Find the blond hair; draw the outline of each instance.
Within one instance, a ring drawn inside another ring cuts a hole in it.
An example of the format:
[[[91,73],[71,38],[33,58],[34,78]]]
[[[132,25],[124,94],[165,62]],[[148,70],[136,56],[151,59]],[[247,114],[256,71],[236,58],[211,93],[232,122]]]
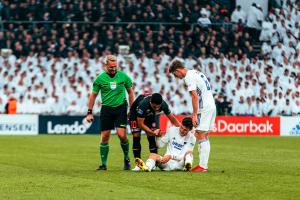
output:
[[[117,57],[114,55],[108,55],[104,58],[104,62],[103,60],[104,64],[107,64],[109,60],[110,61],[117,61]]]

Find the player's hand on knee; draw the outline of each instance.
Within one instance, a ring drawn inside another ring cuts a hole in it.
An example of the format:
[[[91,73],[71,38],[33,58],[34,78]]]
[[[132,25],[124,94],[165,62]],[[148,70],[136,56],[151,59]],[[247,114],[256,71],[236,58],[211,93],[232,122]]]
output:
[[[160,163],[163,164],[167,163],[168,161],[172,159],[172,156],[170,155],[165,155],[165,156],[161,158]]]

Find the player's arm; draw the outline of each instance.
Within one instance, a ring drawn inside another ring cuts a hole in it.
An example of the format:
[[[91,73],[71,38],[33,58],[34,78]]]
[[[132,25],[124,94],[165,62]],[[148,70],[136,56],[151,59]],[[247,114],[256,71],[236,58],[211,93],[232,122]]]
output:
[[[180,123],[174,115],[175,114],[169,113],[171,114],[167,115],[168,119],[172,122],[171,123],[177,127],[179,127],[181,124]]]
[[[181,124],[176,118],[174,115],[175,114],[172,114],[170,109],[169,108],[168,104],[164,101],[163,100],[162,109],[163,111],[168,118],[171,122],[171,123],[177,127],[179,127]]]
[[[130,88],[126,88],[128,95],[129,99],[129,103],[130,107],[131,107],[134,101],[134,92],[131,86]]]
[[[157,130],[153,131],[147,126],[146,126],[144,122],[145,118],[137,117],[137,121],[138,127],[145,131],[148,136],[157,136],[160,132],[161,131],[156,131],[160,129],[155,129]]]
[[[190,90],[190,95],[192,99],[192,103],[193,111],[192,115],[193,125],[196,126],[198,125],[198,118],[197,114],[198,116],[199,106],[199,98],[197,93],[196,90],[192,90],[191,92]]]
[[[168,145],[170,132],[169,130],[171,129],[169,128],[166,133],[166,134],[161,137],[156,137],[156,144],[158,148],[163,148],[167,143]]]

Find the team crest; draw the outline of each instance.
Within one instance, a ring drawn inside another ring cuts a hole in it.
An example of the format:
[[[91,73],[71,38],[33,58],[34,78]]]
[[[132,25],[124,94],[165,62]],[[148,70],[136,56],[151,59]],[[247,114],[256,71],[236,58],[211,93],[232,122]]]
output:
[[[110,86],[111,90],[115,90],[117,87],[117,83],[115,82],[110,82]]]

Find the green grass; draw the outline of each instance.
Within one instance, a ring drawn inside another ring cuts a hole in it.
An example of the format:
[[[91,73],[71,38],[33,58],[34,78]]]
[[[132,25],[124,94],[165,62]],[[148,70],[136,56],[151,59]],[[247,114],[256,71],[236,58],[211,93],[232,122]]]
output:
[[[111,136],[111,141],[108,164],[108,171],[94,171],[99,164],[98,146],[99,136],[88,135],[64,136],[44,135],[40,136],[0,136],[0,199],[107,199],[244,199],[300,199],[300,137],[211,137],[211,154],[208,173],[164,172],[159,171],[150,173],[122,171],[123,163],[122,153],[117,136]],[[142,138],[144,158],[148,152],[146,142],[146,138]],[[198,163],[197,146],[194,151],[195,163]]]

